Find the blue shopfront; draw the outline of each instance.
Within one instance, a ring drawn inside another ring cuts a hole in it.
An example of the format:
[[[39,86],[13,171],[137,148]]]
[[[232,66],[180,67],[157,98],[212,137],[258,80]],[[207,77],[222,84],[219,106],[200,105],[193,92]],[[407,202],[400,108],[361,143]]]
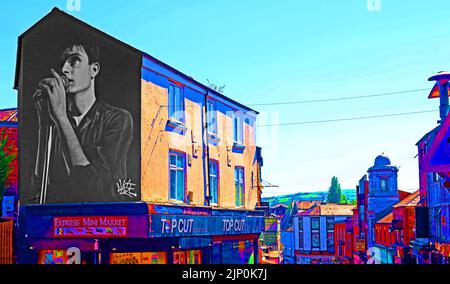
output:
[[[20,222],[19,263],[93,263],[114,264],[127,263],[158,264],[235,264],[258,263],[258,238],[264,227],[264,216],[260,211],[237,210],[219,210],[201,207],[155,205],[142,202],[133,203],[114,203],[47,205],[30,205],[21,207]]]

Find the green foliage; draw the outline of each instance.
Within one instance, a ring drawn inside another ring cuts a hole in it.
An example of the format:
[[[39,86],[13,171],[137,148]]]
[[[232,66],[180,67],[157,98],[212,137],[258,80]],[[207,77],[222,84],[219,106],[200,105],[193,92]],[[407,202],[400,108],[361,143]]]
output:
[[[338,181],[338,178],[334,176],[333,176],[331,180],[331,185],[328,192],[327,201],[329,203],[340,203],[341,201],[341,195],[342,195],[341,191],[341,187]]]
[[[8,137],[8,135],[6,135],[4,129],[0,135],[0,202],[3,198],[3,196],[5,188],[5,184],[9,174],[10,174],[12,170],[11,165],[12,161],[16,158],[16,154],[10,154],[7,152],[11,150],[11,149],[7,147]]]
[[[347,198],[343,193],[340,197],[340,204],[347,204],[348,203]]]

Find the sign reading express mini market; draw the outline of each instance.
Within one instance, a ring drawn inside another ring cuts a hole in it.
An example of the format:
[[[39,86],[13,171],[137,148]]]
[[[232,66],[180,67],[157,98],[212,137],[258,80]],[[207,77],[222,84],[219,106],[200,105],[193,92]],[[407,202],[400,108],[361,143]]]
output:
[[[53,217],[53,236],[56,237],[72,238],[87,237],[127,237],[128,233],[128,216],[71,216],[69,217]]]
[[[264,228],[264,218],[260,217],[242,217],[220,216],[204,216],[182,215],[149,215],[150,228],[149,237],[168,237],[191,236],[222,235],[245,234],[260,233]]]

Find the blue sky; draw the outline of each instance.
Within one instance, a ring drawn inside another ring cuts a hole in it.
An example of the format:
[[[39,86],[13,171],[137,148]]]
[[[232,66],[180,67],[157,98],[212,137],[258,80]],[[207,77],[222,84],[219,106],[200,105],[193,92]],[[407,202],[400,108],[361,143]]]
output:
[[[68,11],[67,0],[23,0],[3,2],[0,11],[0,108],[16,107],[17,99],[13,86],[17,44],[17,37],[56,6],[91,25],[155,57],[206,84],[208,79],[219,85],[226,84],[224,94],[247,105],[264,103],[321,99],[368,95],[433,87],[433,83],[427,81],[428,77],[441,70],[450,70],[450,19],[448,15],[450,1],[438,1],[380,0],[380,11],[369,11],[366,0],[235,0],[231,1],[169,0],[123,1],[81,0],[81,11]],[[416,143],[424,134],[437,125],[439,100],[427,100],[428,90],[389,96],[308,104],[254,106],[261,114],[260,125],[335,119],[432,110],[437,112],[393,117],[327,123],[258,128],[258,144],[262,146],[264,158],[263,178],[279,188],[265,188],[264,196],[303,191],[327,190],[333,175],[337,176],[343,188],[353,188],[373,163],[375,157],[383,152],[390,157],[392,164],[399,166],[399,188],[410,191],[418,188],[418,167]]]

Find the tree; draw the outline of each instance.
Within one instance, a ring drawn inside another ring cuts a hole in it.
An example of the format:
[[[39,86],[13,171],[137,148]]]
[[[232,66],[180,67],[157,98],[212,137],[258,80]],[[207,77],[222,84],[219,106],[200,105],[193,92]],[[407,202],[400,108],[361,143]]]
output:
[[[8,140],[8,135],[4,133],[6,132],[3,130],[0,135],[0,205],[3,198],[3,197],[5,186],[6,181],[8,177],[12,170],[11,165],[12,161],[16,158],[16,154],[11,154],[11,148],[7,146]]]
[[[329,203],[335,203],[339,204],[341,201],[341,187],[338,181],[337,177],[333,176],[331,180],[331,185],[328,192],[327,201]]]
[[[348,203],[347,198],[343,193],[340,197],[340,204],[347,204]]]

